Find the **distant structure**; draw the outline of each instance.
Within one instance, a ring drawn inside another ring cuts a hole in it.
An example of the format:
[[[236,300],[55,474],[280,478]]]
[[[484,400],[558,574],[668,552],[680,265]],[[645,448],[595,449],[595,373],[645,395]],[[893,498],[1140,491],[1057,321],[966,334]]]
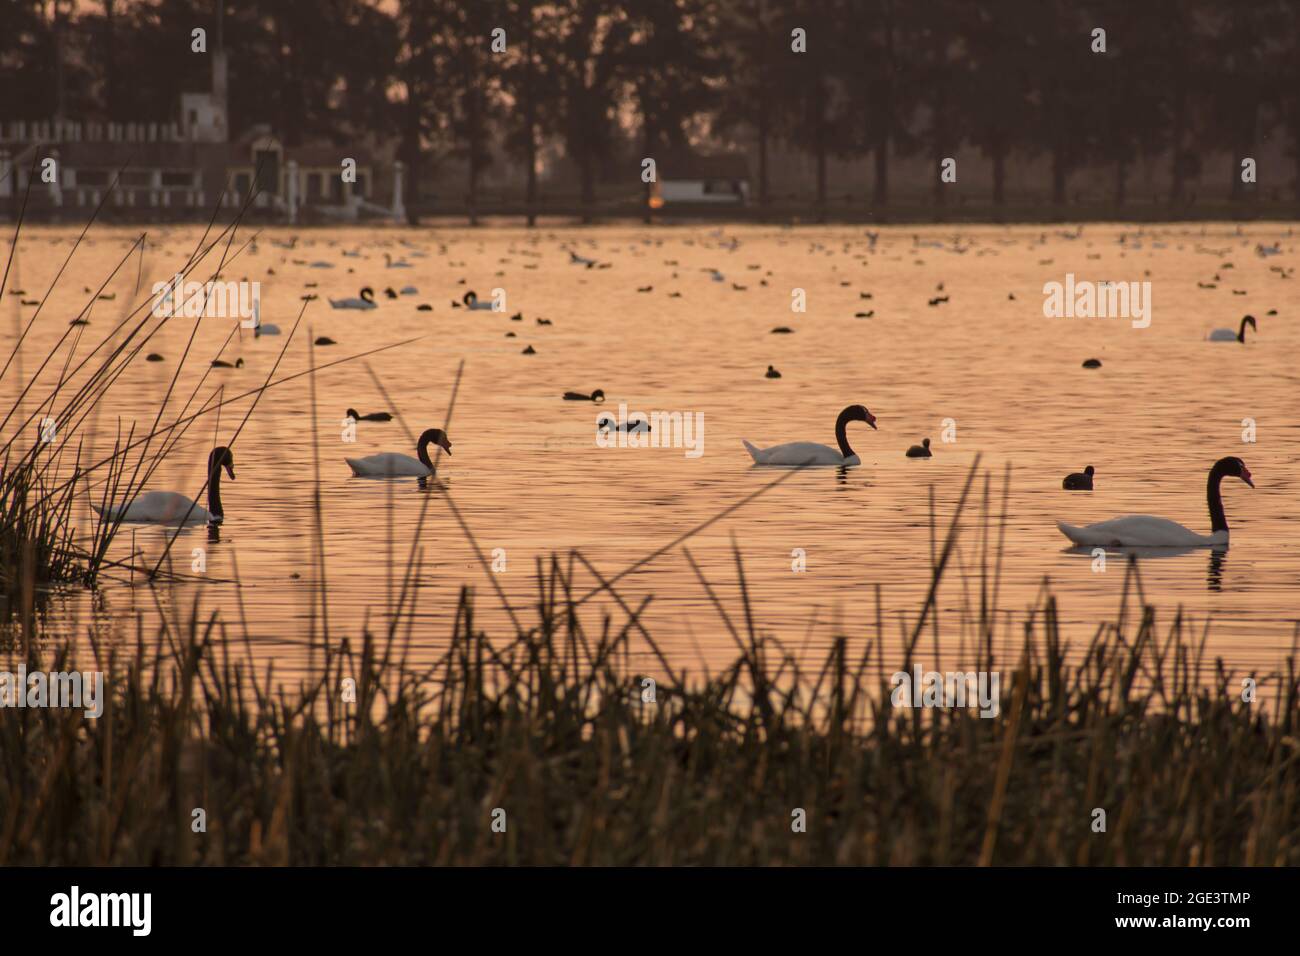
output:
[[[651,191],[650,205],[654,208],[694,204],[721,204],[742,205],[748,202],[750,189],[748,163],[744,155],[738,154],[705,155],[682,151],[656,160],[657,181]]]
[[[285,147],[266,124],[253,126],[232,141],[229,132],[226,63],[219,18],[209,92],[181,93],[179,121],[140,123],[95,123],[55,119],[43,122],[0,124],[0,210],[16,210],[33,176],[27,215],[32,218],[58,218],[63,211],[80,216],[99,206],[119,170],[124,170],[105,210],[111,218],[188,219],[208,215],[219,198],[224,208],[239,209],[245,204],[256,180],[258,191],[249,208],[255,216],[295,223],[306,219],[349,221],[367,216],[405,219],[401,162],[393,163],[388,206],[376,203],[376,161],[372,155],[321,144]],[[341,173],[344,158],[355,160],[355,182],[344,182]],[[55,160],[51,176],[45,160]]]

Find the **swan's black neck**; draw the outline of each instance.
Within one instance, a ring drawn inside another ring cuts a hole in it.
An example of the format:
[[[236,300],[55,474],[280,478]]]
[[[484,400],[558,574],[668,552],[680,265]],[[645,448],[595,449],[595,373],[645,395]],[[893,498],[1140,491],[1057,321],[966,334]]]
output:
[[[846,408],[840,414],[837,419],[836,426],[836,439],[841,455],[845,458],[849,458],[855,454],[848,443],[847,436],[847,424],[851,420],[850,409]]]
[[[1220,487],[1221,480],[1227,472],[1223,462],[1218,462],[1210,471],[1207,482],[1207,501],[1210,515],[1212,532],[1228,531],[1228,526],[1222,501]]]
[[[220,521],[224,515],[220,495],[220,478],[222,466],[222,455],[220,450],[214,450],[209,457],[209,479],[207,492],[208,500],[208,505],[207,509],[211,517]]]
[[[431,440],[426,436],[423,435],[418,445],[418,457],[421,463],[425,465],[431,472],[435,472],[435,467],[428,454],[428,446]]]

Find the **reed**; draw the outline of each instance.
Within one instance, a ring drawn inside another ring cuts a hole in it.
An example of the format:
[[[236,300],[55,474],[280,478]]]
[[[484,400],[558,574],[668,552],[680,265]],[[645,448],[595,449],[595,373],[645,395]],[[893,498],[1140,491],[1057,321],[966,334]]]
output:
[[[749,627],[731,664],[715,674],[675,671],[641,627],[642,605],[587,629],[575,594],[585,558],[574,553],[537,564],[535,618],[507,639],[492,640],[476,622],[474,594],[463,588],[445,651],[431,664],[415,667],[398,632],[322,641],[313,672],[285,687],[216,612],[136,622],[133,638],[90,641],[109,691],[101,718],[61,709],[0,709],[0,864],[387,864],[870,864],[1294,865],[1300,861],[1300,748],[1295,735],[1300,685],[1292,652],[1281,675],[1261,679],[1260,703],[1244,703],[1238,678],[1217,660],[1207,681],[1197,641],[1179,615],[1160,633],[1154,608],[1144,607],[1135,628],[1119,620],[1100,627],[1080,653],[1069,653],[1050,592],[1022,623],[1019,653],[1001,661],[986,641],[970,669],[1002,671],[1000,710],[990,718],[969,709],[894,708],[878,631],[850,658],[847,637],[837,638],[819,664]],[[28,668],[72,669],[70,643],[42,659],[28,641]],[[646,676],[656,680],[655,703],[642,700]],[[193,832],[196,808],[206,814],[206,832]],[[1106,832],[1093,830],[1098,807],[1106,812]],[[491,828],[497,808],[504,811],[505,833]],[[791,828],[798,809],[806,816],[806,833]]]

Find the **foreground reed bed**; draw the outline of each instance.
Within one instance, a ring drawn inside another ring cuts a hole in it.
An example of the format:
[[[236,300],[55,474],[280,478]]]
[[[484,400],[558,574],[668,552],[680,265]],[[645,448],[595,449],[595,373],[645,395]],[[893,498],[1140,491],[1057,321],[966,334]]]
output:
[[[536,621],[507,642],[493,641],[475,624],[473,596],[463,590],[450,645],[438,663],[410,667],[400,638],[365,635],[358,647],[321,645],[315,673],[289,690],[237,651],[218,615],[160,621],[154,634],[138,621],[133,642],[92,642],[109,691],[101,718],[60,709],[0,709],[0,864],[874,864],[1293,865],[1300,862],[1299,680],[1293,661],[1249,704],[1221,661],[1206,681],[1196,642],[1178,619],[1161,635],[1150,607],[1131,630],[1121,622],[1101,627],[1080,655],[1067,652],[1050,594],[1025,622],[1018,661],[997,661],[991,641],[983,644],[974,668],[1002,671],[1000,711],[988,719],[967,708],[917,710],[892,706],[889,674],[874,638],[850,656],[846,637],[837,639],[819,668],[809,671],[775,639],[748,632],[732,665],[711,676],[674,672],[631,612],[622,626],[603,614],[598,635],[586,632],[574,590],[574,560],[538,567]],[[28,668],[68,669],[66,645]],[[644,701],[645,676],[655,679],[655,703]],[[1105,810],[1106,830],[1096,833],[1097,809]],[[194,832],[200,807],[207,831]]]

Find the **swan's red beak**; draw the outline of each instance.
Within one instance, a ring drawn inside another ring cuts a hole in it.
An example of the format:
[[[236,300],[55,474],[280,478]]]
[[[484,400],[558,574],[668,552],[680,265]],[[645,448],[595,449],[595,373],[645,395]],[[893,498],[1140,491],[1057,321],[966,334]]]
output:
[[[441,448],[449,455],[451,455],[451,445],[449,440],[444,436],[438,443]]]
[[[1249,470],[1243,466],[1242,474],[1240,476],[1243,481],[1253,488],[1255,487],[1252,480]]]
[[[866,421],[872,428],[878,430],[875,416],[869,413]]]
[[[227,473],[230,480],[233,481],[235,480],[235,474],[232,466],[228,464],[225,467]]]

